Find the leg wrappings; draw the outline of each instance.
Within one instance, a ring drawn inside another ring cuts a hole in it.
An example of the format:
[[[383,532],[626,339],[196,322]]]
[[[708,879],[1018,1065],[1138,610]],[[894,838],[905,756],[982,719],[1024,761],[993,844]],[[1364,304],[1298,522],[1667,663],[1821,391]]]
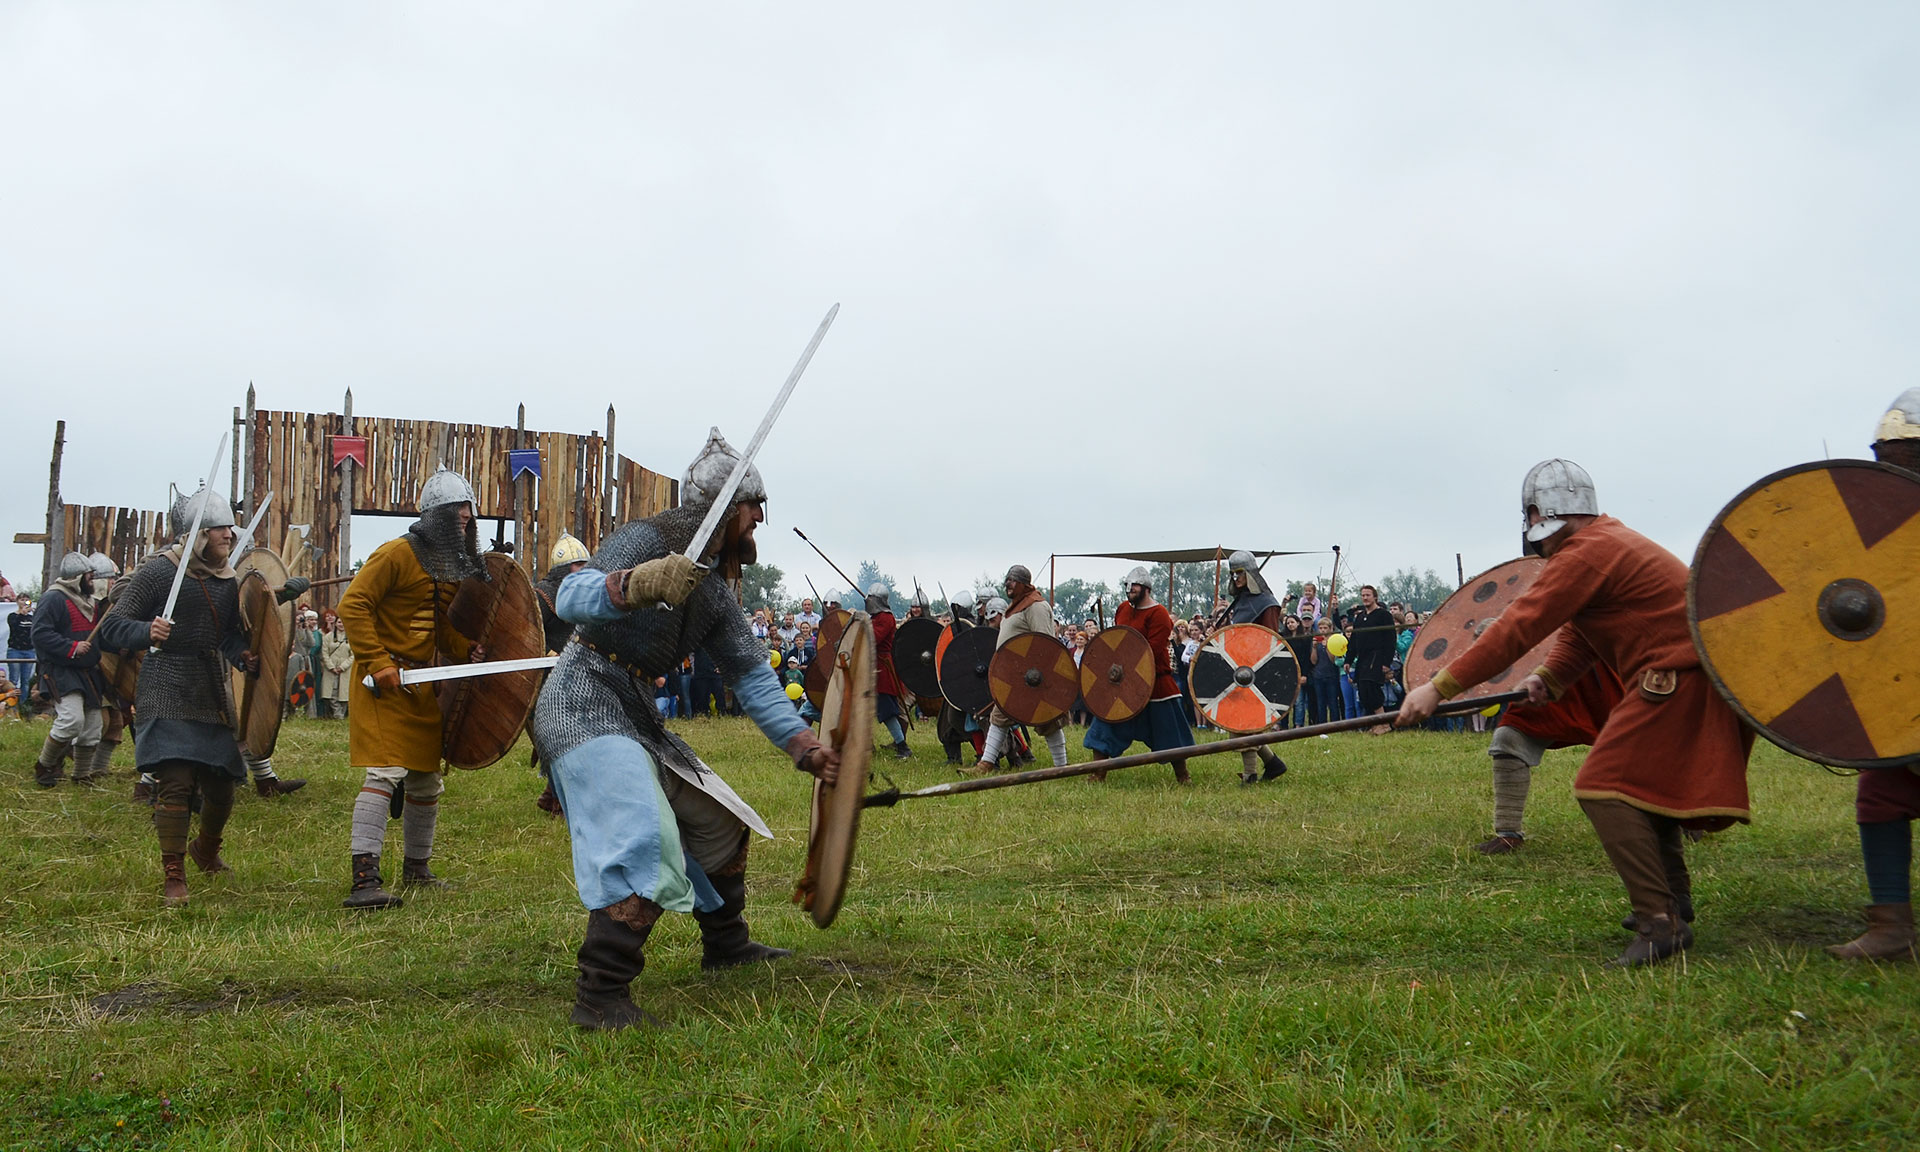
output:
[[[1531,767],[1519,758],[1503,755],[1494,755],[1492,770],[1494,806],[1493,825],[1496,835],[1520,836],[1522,832],[1524,810],[1530,789]]]

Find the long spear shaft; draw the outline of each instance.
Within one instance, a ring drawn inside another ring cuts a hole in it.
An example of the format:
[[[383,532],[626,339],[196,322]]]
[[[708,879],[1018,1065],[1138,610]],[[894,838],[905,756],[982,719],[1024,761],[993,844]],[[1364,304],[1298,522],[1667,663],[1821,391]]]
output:
[[[853,579],[849,577],[822,552],[800,528],[796,526],[792,530],[815,551],[849,586],[858,596],[864,592]]]
[[[1388,714],[1377,714],[1291,729],[1240,736],[1210,743],[948,783],[903,793],[894,789],[866,796],[863,807],[889,807],[902,800],[944,796],[997,789],[1126,768],[1164,763],[1371,727],[1392,721]],[[1478,711],[1490,706],[1521,702],[1527,698],[1523,690],[1445,702],[1434,711],[1436,716]]]

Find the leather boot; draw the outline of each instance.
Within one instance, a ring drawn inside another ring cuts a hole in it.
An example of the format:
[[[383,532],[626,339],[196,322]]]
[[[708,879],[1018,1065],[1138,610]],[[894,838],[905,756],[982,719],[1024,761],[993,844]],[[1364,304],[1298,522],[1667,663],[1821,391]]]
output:
[[[1192,781],[1185,760],[1179,760],[1172,763],[1174,778],[1179,785],[1188,785]]]
[[[892,748],[897,760],[908,760],[912,758],[911,750],[906,742],[904,740],[894,743]]]
[[[1488,855],[1508,854],[1519,850],[1524,845],[1524,837],[1517,834],[1499,833],[1474,846],[1477,852]],[[1634,926],[1630,923],[1623,924],[1630,932]]]
[[[429,858],[404,858],[401,880],[402,885],[443,889],[450,887],[448,882],[437,877],[430,871]]]
[[[185,875],[183,855],[178,853],[163,853],[161,858],[163,867],[163,901],[170,906],[184,905],[188,899],[188,892]]]
[[[35,783],[42,788],[51,788],[59,783],[63,774],[62,769],[64,760],[72,745],[71,741],[57,740],[50,736],[45,741],[34,767]]]
[[[1675,903],[1680,919],[1687,924],[1694,922],[1695,912],[1691,896],[1676,896]],[[1630,932],[1637,931],[1637,915],[1631,912],[1621,920],[1621,927]]]
[[[536,801],[536,806],[541,810],[554,815],[562,815],[562,808],[550,781]]]
[[[1269,749],[1261,747],[1258,752],[1263,768],[1260,779],[1264,781],[1271,781],[1286,773],[1288,768],[1283,759]]]
[[[256,777],[254,781],[257,793],[262,798],[271,799],[297,791],[307,785],[307,780],[303,778],[285,779],[276,776]]]
[[[219,852],[222,841],[218,837],[208,842],[203,834],[188,842],[186,853],[203,873],[223,873],[232,870],[221,858]]]
[[[1621,955],[1608,962],[1609,967],[1635,968],[1653,965],[1669,958],[1690,946],[1693,941],[1692,928],[1672,913],[1641,917],[1646,923]]]
[[[359,853],[352,856],[352,888],[349,895],[343,902],[343,907],[355,909],[380,909],[402,906],[402,898],[385,891],[380,873],[380,857],[378,853]]]
[[[709,878],[724,902],[720,908],[711,912],[694,911],[693,915],[701,929],[703,944],[702,969],[713,970],[784,958],[793,955],[791,950],[771,947],[751,940],[747,923],[744,918],[745,881],[743,873]]]
[[[152,805],[154,798],[155,784],[147,775],[142,774],[136,781],[132,791],[132,801],[137,804]]]
[[[1912,903],[1871,904],[1863,909],[1870,928],[1865,933],[1848,943],[1828,946],[1825,951],[1838,958],[1852,960],[1899,960],[1910,961],[1916,959],[1916,934]]]
[[[651,931],[651,922],[640,928],[613,917],[606,908],[590,911],[586,934],[577,954],[576,1002],[570,1017],[573,1024],[586,1029],[612,1031],[634,1026],[660,1027],[660,1020],[635,1005],[630,996],[630,983],[644,970],[644,946]],[[659,906],[653,906],[655,916]]]

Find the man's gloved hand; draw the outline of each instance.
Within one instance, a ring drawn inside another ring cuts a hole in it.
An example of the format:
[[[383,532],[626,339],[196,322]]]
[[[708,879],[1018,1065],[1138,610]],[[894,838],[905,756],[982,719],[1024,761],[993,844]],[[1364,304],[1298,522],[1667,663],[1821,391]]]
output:
[[[372,674],[376,696],[391,691],[396,692],[401,690],[403,686],[401,680],[399,668],[392,666],[388,666]]]
[[[639,564],[627,572],[624,590],[626,603],[631,610],[649,607],[662,602],[675,607],[682,605],[699,583],[703,575],[691,559],[678,553]]]
[[[290,577],[276,594],[277,602],[283,604],[291,602],[311,589],[311,582],[308,578],[300,577]]]

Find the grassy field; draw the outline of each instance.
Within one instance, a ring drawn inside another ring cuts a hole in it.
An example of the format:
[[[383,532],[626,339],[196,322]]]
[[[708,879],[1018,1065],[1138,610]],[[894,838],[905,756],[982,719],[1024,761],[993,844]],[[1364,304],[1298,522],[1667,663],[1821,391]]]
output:
[[[1158,767],[868,812],[850,896],[834,928],[821,933],[787,900],[805,853],[805,782],[743,721],[697,721],[682,728],[779,833],[752,856],[749,915],[757,938],[799,950],[789,962],[703,975],[692,920],[670,915],[656,931],[634,998],[668,1021],[665,1031],[586,1035],[566,1024],[582,911],[573,895],[565,825],[536,810],[524,749],[488,771],[454,774],[443,800],[436,868],[456,885],[374,915],[343,912],[352,773],[342,724],[291,722],[276,764],[313,782],[290,799],[239,801],[220,878],[190,873],[191,905],[165,911],[148,811],[127,803],[129,750],[110,788],[38,790],[30,777],[45,723],[0,725],[6,892],[0,938],[0,1147],[41,1149],[918,1148],[968,1149],[1467,1148],[1533,1149],[1912,1148],[1920,1125],[1920,970],[1842,965],[1818,949],[1853,935],[1864,899],[1848,782],[1761,744],[1752,772],[1758,822],[1695,846],[1698,943],[1681,963],[1630,974],[1601,966],[1624,945],[1624,896],[1568,791],[1578,753],[1554,753],[1536,775],[1527,849],[1507,858],[1476,855],[1490,812],[1484,735],[1341,736],[1291,745],[1283,781],[1241,789],[1232,756],[1196,762],[1190,789]],[[912,762],[880,765],[904,788],[952,778],[924,726]]]

